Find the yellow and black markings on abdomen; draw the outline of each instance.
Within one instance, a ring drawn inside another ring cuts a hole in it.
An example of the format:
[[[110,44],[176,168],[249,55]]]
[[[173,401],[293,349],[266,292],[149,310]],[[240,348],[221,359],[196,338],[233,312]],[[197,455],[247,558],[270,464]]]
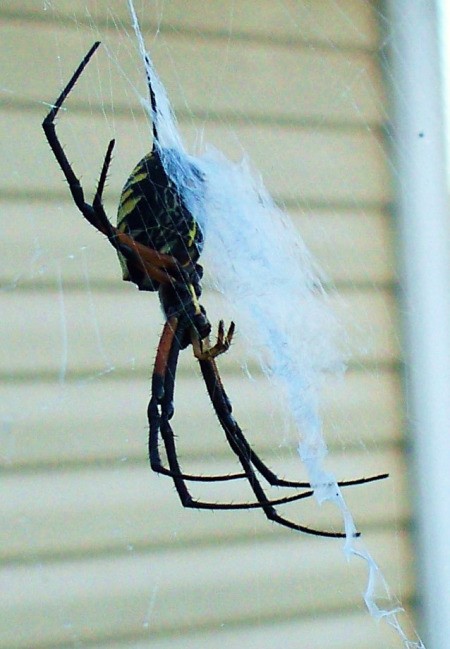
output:
[[[173,256],[182,264],[192,261],[196,262],[203,247],[203,234],[196,220],[186,205],[181,192],[167,174],[157,153],[151,152],[142,159],[133,170],[122,191],[119,204],[117,222],[119,231],[126,233],[136,241],[159,252]],[[124,279],[134,281],[144,290],[158,290],[158,283],[152,280],[136,277],[136,271],[128,266],[127,262],[119,253],[119,258],[123,269]]]

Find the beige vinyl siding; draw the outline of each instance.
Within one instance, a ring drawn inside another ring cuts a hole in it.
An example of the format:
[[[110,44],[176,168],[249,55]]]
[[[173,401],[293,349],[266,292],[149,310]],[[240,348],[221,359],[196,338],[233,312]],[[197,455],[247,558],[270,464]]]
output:
[[[58,133],[89,197],[94,189],[109,138],[118,141],[106,193],[106,211],[114,220],[118,194],[132,167],[149,147],[148,124],[133,87],[145,95],[144,75],[136,50],[125,1],[42,3],[4,0],[0,9],[0,62],[5,90],[1,98],[2,154],[0,158],[1,268],[0,370],[2,435],[0,649],[57,649],[74,646],[118,649],[220,647],[374,649],[400,646],[392,630],[369,619],[361,597],[367,574],[363,563],[344,561],[340,542],[298,535],[273,525],[259,512],[199,512],[182,510],[170,479],[152,474],[147,464],[147,405],[152,362],[163,321],[156,298],[122,282],[116,256],[107,242],[78,214],[40,127],[42,116],[95,38],[104,43],[74,91],[58,121]],[[245,148],[276,199],[286,207],[338,293],[332,300],[348,331],[352,356],[345,381],[329,380],[324,395],[325,430],[331,453],[327,465],[341,479],[390,471],[390,480],[345,491],[366,543],[407,608],[415,595],[409,532],[410,511],[403,450],[399,344],[396,333],[395,278],[388,207],[391,196],[389,168],[383,144],[385,97],[377,56],[377,13],[372,3],[349,0],[291,3],[256,0],[251,2],[172,0],[160,3],[153,18],[148,3],[136,2],[155,64],[173,102],[185,140],[194,147],[199,133],[236,159]],[[245,352],[237,324],[237,341],[219,363],[238,418],[258,452],[283,476],[305,476],[295,452],[296,432],[284,426],[283,406],[252,362],[250,381],[239,364]],[[203,473],[233,471],[236,465],[215,420],[189,349],[181,357],[176,397],[175,429],[184,467]],[[292,517],[317,528],[340,524],[336,512],[311,500],[292,507]],[[244,500],[251,497],[245,484],[197,485],[194,491],[210,501]],[[212,321],[222,316],[225,308],[219,297],[207,289],[202,300]]]

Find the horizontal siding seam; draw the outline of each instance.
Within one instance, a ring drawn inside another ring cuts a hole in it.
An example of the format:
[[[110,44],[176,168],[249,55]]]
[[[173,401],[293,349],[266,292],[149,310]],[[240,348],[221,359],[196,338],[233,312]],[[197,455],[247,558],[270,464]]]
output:
[[[377,211],[386,212],[392,216],[392,205],[391,201],[379,200],[381,201],[371,201],[367,200],[359,201],[331,200],[327,202],[319,199],[314,199],[290,198],[273,193],[272,197],[277,205],[287,210],[294,209],[301,209],[307,212],[320,211],[326,211],[332,213],[339,211],[355,211],[372,212]],[[69,205],[76,211],[67,189],[62,185],[64,189],[58,190],[34,189],[30,190],[15,188],[0,187],[0,201],[31,202],[38,204],[55,202],[54,203]]]
[[[398,281],[394,279],[390,281],[384,281],[358,280],[333,280],[329,282],[323,281],[322,283],[325,289],[333,294],[370,293],[377,293],[381,292],[396,295],[398,290]],[[57,287],[54,281],[41,280],[37,282],[33,279],[22,279],[11,282],[11,278],[0,278],[0,284],[1,290],[13,289],[17,291],[37,293],[49,293],[59,294],[61,287]],[[98,280],[94,279],[89,281],[89,287],[85,286],[86,290],[95,292],[112,294],[117,292],[126,290],[121,283],[120,270],[118,269],[117,278],[109,280]],[[64,292],[79,292],[83,287],[77,279],[65,279],[63,284]],[[208,293],[204,291],[202,300],[205,301]]]
[[[134,379],[144,378],[150,380],[151,366],[148,371],[136,369],[132,370],[114,368],[114,370],[97,371],[93,374],[74,370],[67,373],[64,378],[64,384],[70,384],[92,381],[92,377],[99,377],[107,375],[109,380],[113,378],[122,380],[127,378]],[[391,361],[379,360],[361,362],[348,362],[346,374],[364,374],[372,372],[379,374],[384,373],[402,373],[404,369],[404,363],[399,359]],[[59,379],[58,373],[50,370],[46,371],[0,371],[0,382],[6,383],[34,383],[38,381],[45,383],[53,383]],[[229,367],[223,367],[220,374],[225,378],[229,376],[235,376],[236,372]],[[185,378],[192,371],[180,367],[176,374],[179,379]],[[259,366],[248,363],[247,367],[251,374],[257,374],[260,370]]]
[[[70,550],[58,552],[41,550],[28,556],[21,555],[2,555],[2,565],[4,569],[18,567],[26,565],[34,566],[37,562],[43,566],[48,565],[63,564],[67,562],[78,562],[95,561],[105,558],[121,558],[129,556],[132,551],[134,556],[140,555],[144,558],[154,554],[162,555],[198,549],[215,549],[222,545],[238,547],[242,546],[277,542],[296,532],[281,530],[274,530],[269,523],[267,530],[251,531],[223,536],[223,530],[217,529],[218,535],[195,537],[194,534],[190,540],[184,538],[179,542],[170,538],[170,542],[156,543],[134,542],[132,550],[124,549],[123,545],[90,547],[86,549]],[[392,521],[385,520],[381,522],[368,522],[363,525],[362,536],[372,533],[393,533]],[[410,533],[412,522],[411,517],[395,518],[395,534]],[[195,510],[200,515],[204,514],[199,510]]]
[[[128,455],[125,463],[119,456],[106,459],[101,457],[74,460],[36,461],[0,465],[4,476],[12,476],[31,475],[41,473],[57,473],[61,471],[75,473],[90,467],[113,469],[119,466],[143,468],[148,467],[149,475],[154,475],[145,456],[145,447],[143,447],[141,455]],[[274,440],[274,446],[270,449],[267,443],[258,444],[258,454],[263,455],[268,464],[273,460],[285,460],[290,459],[295,451],[294,447],[287,447],[283,450],[279,448]],[[364,450],[368,452],[372,451],[380,452],[380,450],[387,451],[403,452],[407,447],[406,441],[399,439],[374,440],[373,447],[365,441]],[[200,452],[194,453],[183,452],[183,464],[196,463],[205,459],[205,454]],[[361,454],[361,444],[356,440],[354,443],[345,442],[345,453],[347,457]],[[234,458],[229,449],[222,452],[215,452],[207,456],[217,461],[230,460],[230,465]],[[331,439],[327,441],[327,448],[330,454],[343,452],[342,444]],[[138,420],[141,413],[136,413],[136,420]],[[166,479],[161,476],[161,480]]]
[[[197,110],[176,110],[177,118],[180,124],[197,122],[213,124],[221,124],[225,123],[231,126],[244,125],[251,125],[283,128],[287,130],[313,130],[317,132],[324,132],[329,131],[350,133],[371,132],[378,138],[383,138],[388,128],[383,124],[372,122],[359,122],[350,120],[335,120],[315,118],[297,118],[281,115],[268,115],[252,114],[245,112],[217,111],[213,112]],[[97,103],[84,103],[74,100],[70,108],[71,114],[126,118],[131,117],[139,106],[116,106],[112,110],[109,106]],[[11,112],[34,113],[41,115],[39,110],[43,110],[42,119],[49,105],[44,101],[8,99],[0,101],[0,111],[7,113]],[[37,129],[40,127],[41,116],[36,116]],[[143,116],[143,120],[147,119]]]

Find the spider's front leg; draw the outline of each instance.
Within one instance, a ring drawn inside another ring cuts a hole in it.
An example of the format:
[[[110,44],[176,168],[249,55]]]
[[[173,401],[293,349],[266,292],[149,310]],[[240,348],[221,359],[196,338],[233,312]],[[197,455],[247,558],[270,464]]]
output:
[[[59,111],[95,52],[101,43],[97,41],[90,49],[83,59],[70,80],[51,107],[49,112],[43,121],[42,126],[51,149],[65,177],[68,184],[74,201],[76,205],[86,219],[95,225],[95,214],[92,206],[86,203],[82,186],[79,179],[74,172],[56,133],[55,121]]]

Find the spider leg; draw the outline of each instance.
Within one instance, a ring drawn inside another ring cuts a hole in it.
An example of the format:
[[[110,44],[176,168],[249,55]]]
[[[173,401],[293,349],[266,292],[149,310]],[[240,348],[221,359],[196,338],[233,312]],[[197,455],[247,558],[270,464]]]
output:
[[[55,124],[55,119],[61,107],[93,55],[101,43],[97,41],[90,49],[61,93],[55,102],[42,124],[46,136],[49,144],[57,160],[69,186],[74,202],[87,220],[91,221],[94,216],[94,211],[93,207],[85,202],[83,189],[79,180],[72,169],[70,164],[56,133]]]
[[[276,500],[272,501],[268,498],[256,476],[253,466],[261,473],[260,468],[274,475],[259,459],[255,462],[255,455],[234,418],[231,411],[231,406],[220,379],[214,360],[200,360],[200,366],[210,398],[230,446],[235,453],[248,476],[248,480],[259,504],[268,519],[291,529],[318,536],[341,538],[346,537],[345,533],[318,530],[301,525],[283,517],[275,510],[274,505],[279,504]],[[309,483],[294,483],[294,486],[303,486],[310,487]],[[309,494],[314,493],[310,490]]]
[[[332,532],[317,530],[288,521],[277,514],[274,505],[279,505],[310,497],[314,492],[309,491],[270,501],[265,494],[255,475],[244,449],[240,448],[239,440],[230,435],[229,442],[241,462],[245,472],[235,477],[245,477],[249,480],[258,502],[248,503],[215,503],[196,500],[191,496],[185,481],[191,477],[183,474],[177,457],[173,432],[169,421],[173,414],[173,394],[177,363],[180,350],[180,341],[183,335],[183,330],[190,325],[184,322],[180,325],[179,320],[174,317],[169,319],[165,325],[158,350],[152,384],[152,394],[148,411],[150,427],[150,439],[149,448],[152,467],[157,471],[167,473],[171,476],[181,502],[184,507],[213,510],[225,510],[262,508],[268,518],[293,529],[315,535],[330,537],[346,537],[343,533]],[[158,431],[161,431],[165,446],[170,469],[166,471],[161,471],[161,464],[157,445]],[[230,479],[230,475],[219,478]]]
[[[246,474],[242,473],[225,475],[203,476],[184,474],[181,470],[177,459],[173,432],[170,426],[169,421],[173,414],[173,399],[177,362],[180,349],[180,340],[182,332],[179,326],[179,319],[171,316],[165,323],[158,347],[152,379],[152,393],[148,408],[149,434],[149,458],[151,467],[154,471],[177,479],[203,482],[224,481],[246,478]],[[164,441],[169,459],[170,470],[163,466],[159,451],[159,436],[162,430],[164,426]]]
[[[234,423],[234,434],[239,440],[252,464],[271,486],[302,488],[311,489],[311,484],[307,482],[302,482],[283,479],[277,476],[260,458],[251,447],[241,430],[232,416],[232,408],[230,400],[226,393],[216,364],[213,360],[215,355],[209,356],[207,350],[203,352],[197,337],[193,336],[192,341],[194,354],[200,362],[202,373],[216,413],[222,426],[226,430],[228,419],[232,419]],[[339,487],[353,486],[360,485],[387,478],[389,474],[385,473],[372,476],[337,482]],[[218,342],[210,351],[223,345],[224,335],[224,324],[222,319],[219,323]],[[229,344],[218,353],[222,353],[228,349],[234,332],[234,323],[232,323],[225,339]],[[213,362],[204,364],[200,361],[209,361]],[[210,395],[214,394],[214,400]]]
[[[177,332],[177,325],[176,318],[172,318],[166,323],[158,350],[153,381],[152,397],[149,405],[150,439],[149,449],[152,468],[172,477],[181,502],[185,507],[190,508],[214,510],[231,510],[261,508],[270,508],[274,505],[280,505],[311,497],[314,492],[308,491],[269,501],[260,487],[261,495],[266,500],[249,503],[215,503],[196,500],[192,497],[185,483],[186,480],[199,480],[203,481],[224,480],[239,478],[246,478],[257,482],[255,475],[249,463],[249,473],[220,476],[192,476],[182,473],[176,452],[174,433],[170,425],[169,420],[173,413],[173,396],[176,367],[180,349],[180,342],[183,333],[182,329],[191,325],[183,323]],[[161,466],[157,442],[159,429],[165,445],[170,469],[168,470]],[[301,531],[328,536],[338,536],[334,533],[321,532],[302,526],[295,527]],[[163,371],[166,376],[171,376],[170,381],[164,380]]]
[[[224,389],[214,360],[200,360],[200,366],[209,395],[231,448],[235,452],[245,472],[231,476],[192,476],[183,473],[177,457],[174,433],[170,425],[170,420],[173,414],[173,397],[177,363],[182,341],[188,328],[192,326],[188,317],[174,317],[168,319],[159,344],[152,384],[152,397],[149,404],[148,415],[150,428],[149,449],[151,466],[156,471],[171,476],[183,507],[212,510],[228,510],[261,508],[268,519],[288,528],[312,535],[337,538],[344,538],[346,533],[318,530],[302,525],[283,517],[276,511],[275,507],[312,496],[314,492],[310,488],[309,483],[282,482],[254,453],[231,413],[231,405]],[[246,477],[256,497],[256,502],[234,503],[218,503],[201,501],[193,498],[186,484],[187,480],[225,480]],[[283,486],[306,487],[308,491],[281,498],[269,500],[257,477],[253,465],[262,475],[271,477],[274,483],[281,482]],[[159,432],[164,442],[169,468],[162,467],[158,446]],[[372,478],[348,482],[354,483]],[[194,338],[195,332],[190,332]]]

